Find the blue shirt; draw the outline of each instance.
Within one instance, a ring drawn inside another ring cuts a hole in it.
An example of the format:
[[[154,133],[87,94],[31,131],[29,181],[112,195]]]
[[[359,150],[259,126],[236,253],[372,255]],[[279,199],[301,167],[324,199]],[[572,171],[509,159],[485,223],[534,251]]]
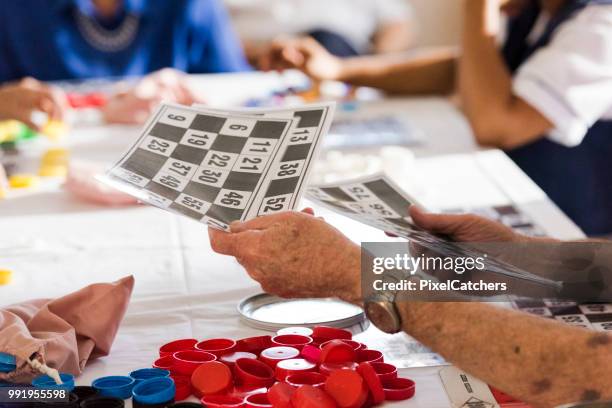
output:
[[[171,67],[190,73],[207,73],[240,71],[249,69],[240,46],[220,0],[124,0],[116,17],[104,21],[96,16],[91,0],[14,0],[2,2],[0,9],[0,82],[31,76],[44,81],[116,76],[139,76],[166,67]]]

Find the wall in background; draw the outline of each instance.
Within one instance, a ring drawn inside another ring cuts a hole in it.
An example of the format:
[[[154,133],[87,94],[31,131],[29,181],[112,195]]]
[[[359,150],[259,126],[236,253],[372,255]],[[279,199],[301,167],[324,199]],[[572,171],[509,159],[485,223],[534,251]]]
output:
[[[416,46],[447,45],[455,45],[458,43],[461,27],[460,8],[463,1],[457,0],[406,0],[413,6],[416,16],[416,22],[418,25],[416,32],[417,37],[416,42]]]

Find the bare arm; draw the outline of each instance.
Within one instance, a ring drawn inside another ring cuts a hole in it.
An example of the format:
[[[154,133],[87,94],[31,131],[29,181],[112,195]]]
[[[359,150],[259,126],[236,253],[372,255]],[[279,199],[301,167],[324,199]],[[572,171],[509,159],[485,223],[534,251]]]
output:
[[[395,94],[449,94],[454,90],[456,58],[454,50],[448,49],[437,49],[413,53],[410,57],[404,54],[398,55],[360,57],[344,60],[338,79],[359,86],[371,86]]]
[[[408,20],[402,21],[390,22],[381,26],[374,35],[373,42],[373,51],[378,54],[382,54],[386,53],[404,51],[412,45],[413,41],[413,35],[410,24]]]
[[[612,335],[576,328],[554,321],[482,303],[424,302],[405,302],[398,305],[405,331],[458,366],[486,382],[536,407],[552,407],[563,403],[612,398]],[[442,215],[428,214],[411,207],[410,214],[417,225],[429,231],[447,235],[457,241],[478,242],[555,241],[548,238],[532,238],[519,235],[503,225],[472,215]]]
[[[507,69],[496,44],[495,35],[499,21],[499,0],[464,0],[464,19],[463,52],[459,60],[459,70],[458,85],[463,107],[479,143],[504,148],[513,148],[530,142],[537,139],[553,127],[549,120],[523,100],[513,95],[511,74]]]
[[[368,56],[343,59],[331,55],[320,44],[310,37],[294,39],[280,39],[273,42],[268,52],[260,59],[259,64],[263,70],[293,68],[299,69],[316,80],[337,80],[360,86],[370,86],[392,93],[415,94],[446,94],[453,91],[455,79],[456,51],[449,49],[439,49],[407,54],[395,54]]]
[[[398,306],[406,332],[456,365],[486,382],[536,407],[553,407],[563,403],[612,398],[612,336],[605,333],[597,333],[569,326],[553,321],[480,303],[465,303],[435,302],[431,303],[407,302]]]

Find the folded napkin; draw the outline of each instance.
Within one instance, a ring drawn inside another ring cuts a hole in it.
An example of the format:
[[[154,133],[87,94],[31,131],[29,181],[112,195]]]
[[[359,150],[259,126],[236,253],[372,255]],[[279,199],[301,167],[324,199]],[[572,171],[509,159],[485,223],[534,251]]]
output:
[[[113,283],[103,283],[93,284],[68,295],[55,299],[39,299],[0,308],[0,353],[5,353],[16,357],[16,370],[6,373],[0,372],[0,380],[15,382],[28,382],[40,374],[26,362],[33,359],[59,371],[77,375],[81,373],[88,360],[108,354],[120,324],[125,314],[134,285],[134,278],[130,276]]]

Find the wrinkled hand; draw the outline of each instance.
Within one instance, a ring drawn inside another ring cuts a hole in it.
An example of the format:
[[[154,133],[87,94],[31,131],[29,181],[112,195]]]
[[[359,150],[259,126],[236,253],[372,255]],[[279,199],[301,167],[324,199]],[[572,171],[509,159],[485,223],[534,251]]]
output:
[[[347,301],[357,301],[360,297],[360,248],[338,231],[321,219],[313,216],[311,210],[302,212],[285,212],[261,217],[245,222],[234,222],[229,233],[209,228],[209,236],[213,250],[219,253],[234,256],[252,278],[260,283],[264,291],[278,296],[290,298],[319,297],[337,297]]]
[[[5,120],[12,119],[20,121],[35,130],[39,130],[44,123],[34,123],[32,120],[32,113],[36,111],[46,113],[49,119],[56,120],[62,120],[67,106],[66,96],[60,89],[47,85],[32,78],[26,78],[16,83],[7,85],[0,87],[0,119]]]
[[[172,69],[162,69],[146,76],[130,89],[113,95],[102,110],[104,118],[108,123],[139,124],[145,121],[160,102],[165,101],[187,105],[204,101],[192,93],[188,86],[186,76],[179,71]]]
[[[301,37],[303,38],[280,39],[274,40],[271,44],[268,51],[263,53],[258,62],[259,68],[265,71],[272,70],[281,70],[293,68],[298,69],[314,79],[319,80],[340,80],[343,64],[341,59],[331,54],[319,43],[311,37]]]
[[[516,233],[511,229],[499,223],[486,218],[470,214],[436,214],[428,213],[416,206],[411,206],[409,212],[415,225],[425,230],[435,234],[446,235],[452,240],[459,242],[522,242],[531,238]]]

